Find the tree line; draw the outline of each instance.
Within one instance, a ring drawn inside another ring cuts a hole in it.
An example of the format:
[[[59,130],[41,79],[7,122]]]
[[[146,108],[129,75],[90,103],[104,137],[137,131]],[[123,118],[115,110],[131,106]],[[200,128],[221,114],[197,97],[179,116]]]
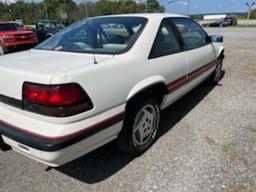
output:
[[[9,5],[0,3],[0,21],[22,20],[26,24],[34,24],[39,19],[53,19],[60,20],[65,23],[69,24],[86,17],[91,17],[101,15],[117,14],[126,13],[141,13],[146,11],[149,12],[165,12],[164,6],[160,5],[157,0],[148,0],[148,5],[146,8],[145,4],[139,1],[129,0],[100,0],[95,2],[89,1],[83,3],[77,4],[72,0],[45,0],[39,3],[31,2],[26,2],[23,0],[19,0],[18,2]]]

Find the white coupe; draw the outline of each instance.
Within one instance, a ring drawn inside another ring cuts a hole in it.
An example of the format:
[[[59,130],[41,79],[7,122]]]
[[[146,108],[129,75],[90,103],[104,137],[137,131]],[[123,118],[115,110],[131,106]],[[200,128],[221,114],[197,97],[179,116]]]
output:
[[[2,148],[9,146],[16,151],[36,160],[53,167],[57,167],[77,158],[115,139],[120,149],[135,155],[139,155],[146,151],[155,141],[159,125],[161,111],[207,78],[216,85],[222,78],[222,62],[224,57],[223,36],[210,36],[196,23],[191,19],[185,16],[172,14],[131,14],[125,15],[105,16],[92,18],[75,23],[31,50],[0,57],[0,144]]]

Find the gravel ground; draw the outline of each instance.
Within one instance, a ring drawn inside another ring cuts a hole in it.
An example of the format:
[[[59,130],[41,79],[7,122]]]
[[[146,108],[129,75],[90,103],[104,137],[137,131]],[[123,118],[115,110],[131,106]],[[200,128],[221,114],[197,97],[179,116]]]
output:
[[[155,191],[196,192],[200,191],[207,192],[256,192],[256,87],[256,28],[217,28],[208,30],[210,34],[223,34],[225,38],[226,54],[224,65],[225,74],[220,86],[212,87],[203,84],[172,106],[163,112],[160,137],[153,147],[140,157],[134,158],[117,150],[113,144],[109,144],[75,161],[56,169],[49,169],[43,165],[18,154],[14,151],[0,152],[0,191],[22,192],[39,191],[72,191],[76,192],[83,191]]]

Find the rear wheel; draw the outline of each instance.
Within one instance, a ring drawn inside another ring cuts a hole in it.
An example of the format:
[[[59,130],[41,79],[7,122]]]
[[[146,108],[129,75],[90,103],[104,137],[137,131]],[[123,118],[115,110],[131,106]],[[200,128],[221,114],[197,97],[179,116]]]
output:
[[[154,143],[159,125],[160,117],[160,110],[159,105],[156,99],[148,99],[144,100],[140,99],[132,103],[128,106],[123,128],[117,140],[117,144],[120,149],[131,154],[135,155],[139,155],[145,152]]]

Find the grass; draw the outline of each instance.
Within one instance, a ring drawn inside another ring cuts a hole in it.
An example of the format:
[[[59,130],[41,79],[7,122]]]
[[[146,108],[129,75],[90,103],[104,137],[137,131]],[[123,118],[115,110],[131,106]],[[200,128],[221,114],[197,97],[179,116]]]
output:
[[[227,153],[231,150],[232,146],[230,143],[226,143],[225,144],[224,143],[222,148],[223,152]]]
[[[256,64],[250,64],[248,65],[247,66],[247,70],[248,70],[254,73],[256,72]]]
[[[251,128],[251,131],[254,133],[256,133],[256,128]]]

